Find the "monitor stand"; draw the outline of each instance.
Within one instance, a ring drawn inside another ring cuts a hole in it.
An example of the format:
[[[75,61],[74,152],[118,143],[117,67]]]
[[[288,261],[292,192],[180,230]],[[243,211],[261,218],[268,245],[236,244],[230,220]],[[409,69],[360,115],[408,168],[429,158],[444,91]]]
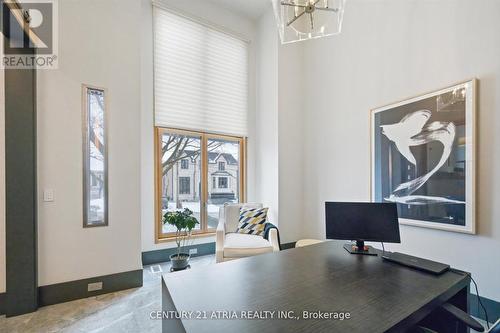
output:
[[[346,244],[343,246],[346,251],[352,254],[356,254],[367,255],[377,256],[378,254],[379,253],[375,252],[374,248],[370,246],[365,246],[364,241],[361,241],[357,240],[355,245],[350,243]]]

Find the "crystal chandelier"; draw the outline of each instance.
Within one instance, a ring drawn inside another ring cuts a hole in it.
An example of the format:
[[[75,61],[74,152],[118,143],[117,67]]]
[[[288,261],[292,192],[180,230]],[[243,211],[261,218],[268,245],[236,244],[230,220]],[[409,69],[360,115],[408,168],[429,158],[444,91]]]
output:
[[[278,25],[281,41],[284,44],[310,39],[323,37],[337,34],[341,32],[342,19],[346,0],[272,0],[275,15]]]

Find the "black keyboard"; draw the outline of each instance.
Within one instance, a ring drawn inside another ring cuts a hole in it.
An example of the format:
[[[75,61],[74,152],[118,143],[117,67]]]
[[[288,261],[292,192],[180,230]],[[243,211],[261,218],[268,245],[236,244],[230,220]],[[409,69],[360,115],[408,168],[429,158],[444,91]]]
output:
[[[382,256],[383,259],[392,262],[405,266],[438,275],[443,273],[450,269],[449,265],[433,261],[416,257],[401,253],[397,252],[385,252]]]

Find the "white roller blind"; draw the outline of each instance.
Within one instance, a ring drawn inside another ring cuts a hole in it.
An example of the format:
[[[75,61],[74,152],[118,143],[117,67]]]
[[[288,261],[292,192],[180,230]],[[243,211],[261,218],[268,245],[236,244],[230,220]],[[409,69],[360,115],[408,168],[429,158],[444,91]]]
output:
[[[154,7],[154,16],[155,45],[154,54],[155,100],[155,126],[190,129],[243,136],[247,135],[248,86],[248,43],[232,36],[161,8]]]

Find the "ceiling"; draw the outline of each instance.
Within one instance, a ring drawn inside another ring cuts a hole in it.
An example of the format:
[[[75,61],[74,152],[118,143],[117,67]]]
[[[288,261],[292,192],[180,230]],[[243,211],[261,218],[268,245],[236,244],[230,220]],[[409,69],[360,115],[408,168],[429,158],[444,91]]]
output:
[[[253,20],[257,20],[266,10],[272,10],[271,0],[210,0],[211,3],[217,4],[239,15]]]

